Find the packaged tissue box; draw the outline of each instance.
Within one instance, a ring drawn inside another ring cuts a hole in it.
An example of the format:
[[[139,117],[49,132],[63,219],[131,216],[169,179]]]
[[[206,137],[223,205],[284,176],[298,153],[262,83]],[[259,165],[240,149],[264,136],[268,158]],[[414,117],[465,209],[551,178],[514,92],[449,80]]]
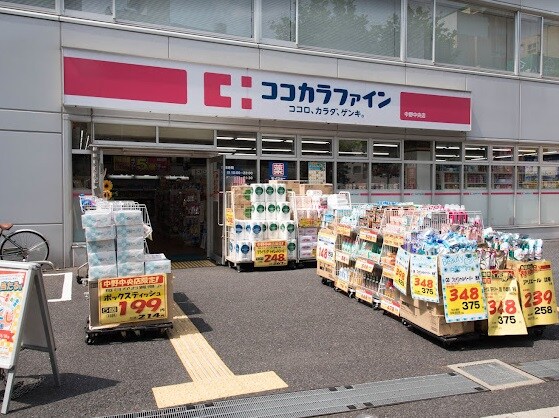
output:
[[[114,224],[113,226],[99,227],[85,227],[85,237],[87,242],[92,241],[101,241],[115,239],[116,237],[116,230]]]
[[[120,277],[131,276],[144,275],[144,262],[126,262],[117,264],[118,270],[118,276]]]
[[[88,274],[88,278],[91,279],[114,278],[118,277],[117,266],[115,263],[110,265],[89,266]]]
[[[105,265],[113,265],[117,263],[116,255],[116,251],[110,252],[98,252],[88,253],[88,263],[90,267],[93,267]]]
[[[113,213],[114,223],[117,225],[137,225],[143,223],[143,216],[141,210],[128,210],[114,211]]]
[[[117,225],[116,228],[117,239],[126,238],[133,238],[144,237],[144,224],[135,224],[133,225]]]
[[[87,253],[90,254],[100,252],[115,252],[116,250],[115,242],[112,238],[111,240],[90,241],[86,243]]]
[[[117,254],[117,262],[118,264],[130,262],[144,262],[144,248],[140,249],[131,249],[123,251],[119,251]]]
[[[145,274],[170,273],[171,273],[171,261],[166,258],[164,254],[147,254],[144,256],[145,262]]]
[[[113,225],[112,213],[110,211],[97,210],[87,211],[82,215],[82,228],[90,228],[105,227]]]
[[[123,238],[117,239],[117,254],[123,251],[144,249],[144,237],[137,237],[135,238]]]

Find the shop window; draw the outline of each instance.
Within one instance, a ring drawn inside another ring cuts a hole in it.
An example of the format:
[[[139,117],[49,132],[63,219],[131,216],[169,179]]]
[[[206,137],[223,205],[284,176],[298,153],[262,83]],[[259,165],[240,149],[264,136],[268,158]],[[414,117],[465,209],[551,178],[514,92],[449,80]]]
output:
[[[539,161],[539,152],[538,147],[533,147],[529,146],[527,147],[520,147],[517,149],[518,157],[518,161]]]
[[[358,162],[339,162],[336,167],[337,169],[337,177],[336,181],[338,190],[358,189],[365,190],[367,189],[368,179],[368,163]]]
[[[376,190],[400,190],[400,181],[401,175],[400,171],[401,167],[401,163],[372,163],[371,168],[371,189]]]
[[[301,150],[303,156],[310,156],[314,155],[319,156],[332,156],[332,139],[316,138],[301,138]]]
[[[523,73],[540,74],[541,41],[542,18],[540,17],[521,14],[520,44],[519,47],[519,70]]]
[[[156,127],[147,126],[127,125],[98,123],[94,125],[95,141],[111,141],[134,142],[155,143],[156,135]]]
[[[108,16],[112,16],[113,12],[112,8],[113,4],[113,0],[64,0],[64,8],[65,12],[70,11],[81,12]]]
[[[426,164],[404,163],[404,189],[428,190],[432,190],[431,173],[431,164]]]
[[[217,147],[221,152],[233,155],[256,155],[256,142],[257,138],[256,133],[250,132],[237,132],[217,131]]]
[[[543,157],[543,161],[546,162],[559,162],[559,148],[543,148],[543,153],[542,151]]]
[[[160,1],[138,0],[116,0],[116,19],[120,20],[152,24],[154,25],[197,30],[222,34],[246,37],[252,37],[252,18],[253,14],[252,5],[252,0],[232,0],[225,2],[218,0],[208,0],[204,1],[192,0],[177,1],[167,0]]]
[[[268,160],[260,160],[260,182],[267,182],[272,179],[281,180],[279,179],[292,180],[297,180],[297,170],[296,161]]]
[[[338,155],[342,157],[349,157],[368,158],[368,140],[356,140],[340,139],[338,147]]]
[[[559,223],[559,210],[556,209],[559,207],[559,195],[557,192],[559,189],[559,166],[541,166],[541,201],[540,205],[541,221],[542,224],[555,224]]]
[[[401,7],[400,0],[356,0],[346,7],[339,7],[336,1],[299,0],[299,44],[309,46],[368,54],[395,57],[400,57],[400,21]]]
[[[437,1],[436,12],[436,26],[439,33],[435,40],[435,62],[464,66],[507,71],[514,71],[515,23],[515,16],[513,12],[488,8],[468,3],[451,1]]]
[[[55,9],[55,0],[20,0],[16,1],[12,0],[3,0],[4,3],[19,5],[28,6],[39,8],[51,9]]]
[[[291,136],[284,136],[262,135],[262,154],[265,155],[277,154],[286,155],[295,155],[295,138]]]
[[[495,165],[491,167],[491,171],[492,181],[491,185],[493,189],[512,189],[513,185],[514,167],[510,166]]]
[[[179,128],[159,127],[159,143],[168,143],[188,145],[200,145],[213,146],[214,142],[214,130],[208,130],[184,128]]]
[[[538,166],[517,166],[517,189],[533,189],[537,190],[539,186]]]
[[[461,187],[461,166],[457,165],[442,165],[436,164],[436,190],[459,190]]]
[[[333,162],[309,161],[300,161],[300,175],[299,179],[304,183],[308,183],[317,184],[326,183],[333,184]]]
[[[86,150],[91,144],[91,124],[82,122],[72,122],[72,150]]]
[[[464,149],[465,153],[465,161],[473,161],[471,162],[480,161],[488,161],[488,147],[484,146],[474,145],[470,145],[466,144]]]
[[[383,158],[400,159],[400,144],[397,142],[377,142],[375,141],[373,145],[373,159],[379,158]]]
[[[295,42],[296,30],[296,0],[262,0],[262,37],[264,38],[291,42]]]
[[[408,160],[427,161],[432,161],[431,152],[431,142],[427,141],[410,141],[406,140],[404,143],[404,159]]]
[[[493,161],[497,163],[502,162],[509,161],[513,161],[513,149],[512,147],[500,146],[496,146],[498,147],[493,147],[492,150]]]
[[[542,71],[544,76],[559,77],[559,21],[546,20],[544,20],[543,43],[543,67]]]
[[[436,161],[461,161],[462,152],[460,143],[452,142],[436,142],[435,147],[435,155]]]
[[[79,198],[80,194],[91,195],[91,154],[72,154],[72,200],[73,222],[73,242],[85,242],[85,237],[81,222],[81,211]]]
[[[226,190],[231,190],[231,186],[237,185],[250,184],[257,181],[256,174],[256,161],[252,160],[234,159],[227,159],[225,166],[225,180]]]
[[[426,60],[432,60],[433,32],[433,0],[408,0],[407,19],[407,57],[412,58]],[[442,37],[441,28],[440,26],[436,28],[436,34],[437,38]],[[444,42],[441,38],[438,42]]]
[[[487,189],[488,183],[488,166],[484,165],[464,165],[464,187],[467,189]]]
[[[559,189],[559,167],[551,166],[541,166],[542,176],[542,189]]]

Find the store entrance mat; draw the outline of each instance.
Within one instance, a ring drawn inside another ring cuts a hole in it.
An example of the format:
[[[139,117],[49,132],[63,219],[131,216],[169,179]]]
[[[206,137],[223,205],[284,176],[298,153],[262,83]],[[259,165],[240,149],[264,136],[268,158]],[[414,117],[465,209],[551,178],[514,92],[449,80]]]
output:
[[[543,383],[543,380],[537,378],[529,374],[510,365],[496,359],[477,361],[474,362],[457,364],[448,366],[453,370],[476,382],[490,390],[495,390],[506,389],[521,386]]]
[[[515,366],[525,372],[537,377],[541,379],[550,380],[559,380],[559,359],[552,359],[546,360],[521,363]]]
[[[194,260],[192,261],[172,261],[171,264],[171,268],[174,269],[185,269],[192,268],[209,267],[213,267],[217,265],[215,264],[209,260]]]
[[[106,418],[127,418],[170,417],[182,418],[199,417],[216,417],[233,416],[241,418],[276,417],[308,417],[353,411],[355,410],[456,395],[475,393],[486,390],[477,384],[461,375],[453,373],[443,374],[393,380],[297,392],[272,394],[270,395],[219,401],[180,407],[110,416]]]

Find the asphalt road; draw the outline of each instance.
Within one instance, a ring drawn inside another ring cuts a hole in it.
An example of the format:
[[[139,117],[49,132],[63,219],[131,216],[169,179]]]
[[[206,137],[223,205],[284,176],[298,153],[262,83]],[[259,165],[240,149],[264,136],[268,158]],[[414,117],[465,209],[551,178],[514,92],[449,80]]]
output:
[[[296,391],[450,372],[447,365],[487,359],[498,359],[511,364],[536,360],[559,359],[559,326],[548,326],[541,337],[511,337],[487,338],[448,349],[429,337],[409,330],[393,317],[374,310],[322,285],[313,268],[239,273],[225,266],[174,271],[175,300],[235,375],[273,371],[289,385],[284,391]],[[71,301],[49,303],[57,347],[57,357],[62,380],[62,387],[54,387],[47,355],[26,349],[20,353],[17,374],[30,390],[10,403],[10,417],[99,416],[156,409],[152,388],[191,381],[170,342],[166,338],[146,339],[120,339],[95,345],[86,345],[84,328],[88,314],[88,303],[84,296],[84,288],[73,281]],[[430,400],[371,409],[364,412],[380,417],[414,416],[423,417],[477,417],[559,405],[559,382],[547,382],[539,385]],[[544,247],[544,256],[552,261],[556,289],[559,289],[559,241],[547,241]],[[48,298],[60,298],[63,280],[59,277],[45,277]],[[356,417],[365,411],[356,411],[343,417]]]

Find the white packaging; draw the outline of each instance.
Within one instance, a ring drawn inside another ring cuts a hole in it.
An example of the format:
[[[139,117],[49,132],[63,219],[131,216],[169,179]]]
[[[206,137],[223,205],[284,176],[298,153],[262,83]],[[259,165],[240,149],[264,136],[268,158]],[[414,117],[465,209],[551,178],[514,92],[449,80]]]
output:
[[[230,239],[228,243],[228,257],[230,260],[231,261],[236,261],[236,242],[238,242],[234,239]]]
[[[312,235],[317,236],[318,234],[318,228],[299,228],[299,235]]]
[[[113,251],[101,252],[94,252],[88,253],[88,261],[89,267],[94,267],[104,265],[114,265],[117,261],[116,257],[116,253],[113,249]]]
[[[93,280],[97,279],[110,278],[114,278],[118,277],[117,264],[112,264],[110,265],[89,266],[88,273],[88,278]]]
[[[114,239],[109,239],[111,240],[89,241],[86,244],[87,254],[93,253],[100,252],[115,252],[116,248]]]
[[[116,228],[117,239],[126,238],[133,238],[144,237],[144,227],[143,222],[142,224],[126,225],[117,225]]]
[[[257,241],[261,241],[264,240],[264,229],[261,222],[256,221],[252,221],[247,228],[248,229],[250,230],[247,239],[253,242]]]
[[[144,252],[144,248],[140,249],[131,249],[123,251],[119,251],[117,254],[117,264],[125,263],[130,262],[143,262],[145,254]]]
[[[91,210],[86,212],[81,216],[82,222],[82,228],[90,228],[107,227],[113,225],[112,213],[107,210]]]
[[[278,220],[278,216],[279,206],[274,202],[268,202],[270,203],[266,203],[266,220],[271,221],[276,221]]]
[[[316,243],[301,243],[300,241],[299,246],[299,254],[300,258],[312,258],[316,257]]]
[[[252,220],[262,221],[266,220],[266,203],[264,202],[257,202],[252,204]]]
[[[296,239],[297,235],[297,230],[296,225],[294,221],[284,221],[286,222],[281,223],[285,225],[286,233],[286,239],[290,240],[295,239]]]
[[[251,202],[254,203],[261,202],[265,202],[265,185],[263,184],[258,183],[254,183],[250,185],[252,193],[251,194]]]
[[[144,249],[144,238],[128,238],[126,239],[117,239],[117,253],[118,253],[122,251],[133,250],[137,250]]]
[[[287,256],[288,260],[295,259],[297,258],[297,241],[296,239],[292,239],[287,241]]]
[[[118,272],[118,276],[121,277],[131,276],[144,275],[144,261],[140,262],[131,262],[117,263]]]
[[[252,243],[249,241],[238,241],[236,244],[236,261],[239,262],[251,262],[252,260]]]
[[[114,225],[111,226],[90,228],[89,227],[85,228],[85,235],[86,241],[101,241],[115,239],[116,237],[116,230]]]
[[[279,222],[277,221],[268,221],[267,226],[267,239],[270,240],[276,240],[280,239]]]
[[[249,221],[241,220],[235,220],[233,228],[233,232],[231,236],[233,239],[233,236],[235,240],[243,240],[247,238],[247,234],[246,230],[247,224],[251,223]]]
[[[166,258],[164,254],[145,254],[144,260],[144,274],[152,274],[171,273],[171,261]]]
[[[290,202],[283,202],[278,204],[279,208],[278,212],[277,213],[277,219],[281,221],[287,221],[291,220],[292,207]]]
[[[273,202],[277,202],[277,194],[276,189],[277,191],[277,185],[275,184],[266,184],[265,187],[265,201],[268,203]]]
[[[286,184],[282,183],[277,183],[276,186],[276,200],[278,203],[282,203],[286,201],[287,195],[287,191]]]
[[[316,235],[303,235],[299,234],[299,240],[300,244],[305,243],[317,243],[318,239],[318,236]]]
[[[143,224],[143,218],[142,211],[138,209],[132,210],[122,210],[113,212],[114,223],[117,225],[132,225]]]

